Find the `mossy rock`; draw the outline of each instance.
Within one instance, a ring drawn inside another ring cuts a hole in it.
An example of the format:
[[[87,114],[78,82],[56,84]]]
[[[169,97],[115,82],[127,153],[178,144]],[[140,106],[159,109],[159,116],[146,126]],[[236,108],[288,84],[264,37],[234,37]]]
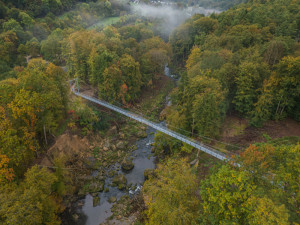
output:
[[[98,192],[94,192],[89,194],[93,197],[99,196],[98,195],[99,193]]]
[[[92,182],[89,186],[88,190],[90,193],[101,192],[104,190],[104,186],[105,182],[100,180],[95,180],[97,181]]]
[[[146,138],[147,137],[147,133],[145,131],[141,130],[139,131],[138,131],[136,135],[138,136],[136,137],[142,138]]]
[[[96,206],[100,205],[100,197],[99,196],[95,196],[94,198],[93,196],[93,207],[97,207]]]
[[[154,169],[145,169],[144,174],[145,180],[150,179],[148,178],[153,177],[154,173]]]
[[[105,181],[105,175],[104,177],[101,173],[101,176],[100,173],[97,177],[97,179],[101,181]]]
[[[129,171],[133,169],[134,168],[134,164],[133,163],[130,159],[126,158],[128,159],[124,159],[121,164],[122,169],[126,171]]]
[[[80,197],[82,197],[86,195],[86,190],[83,188],[81,188],[78,192],[77,196],[78,195]]]
[[[109,192],[109,188],[107,186],[104,191],[105,193]]]
[[[116,175],[118,173],[114,170],[110,170],[108,173],[108,175],[110,178]]]
[[[135,191],[137,187],[137,184],[135,184],[131,186],[131,190]]]
[[[126,187],[127,181],[126,177],[122,174],[119,175],[113,178],[112,183],[114,186],[118,186],[119,190],[124,190]]]
[[[132,145],[131,148],[132,151],[137,150],[137,145]]]
[[[119,184],[118,187],[119,190],[125,190],[126,189],[126,185],[122,184]]]
[[[111,196],[108,200],[109,203],[113,203],[117,201],[117,198],[115,196]]]
[[[72,216],[73,220],[77,222],[79,218],[79,215],[77,214],[73,214]]]

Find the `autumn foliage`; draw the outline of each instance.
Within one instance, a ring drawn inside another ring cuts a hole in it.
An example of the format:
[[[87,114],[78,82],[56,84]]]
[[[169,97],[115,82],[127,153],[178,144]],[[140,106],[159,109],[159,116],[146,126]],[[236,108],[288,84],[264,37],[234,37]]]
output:
[[[2,184],[6,182],[7,181],[11,182],[14,178],[14,172],[12,168],[9,168],[9,158],[5,155],[0,154],[0,184]]]

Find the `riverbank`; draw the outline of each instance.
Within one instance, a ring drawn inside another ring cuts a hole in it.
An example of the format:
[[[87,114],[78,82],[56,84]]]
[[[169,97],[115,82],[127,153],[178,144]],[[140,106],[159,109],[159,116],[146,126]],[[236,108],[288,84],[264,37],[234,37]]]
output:
[[[63,135],[64,138],[59,142],[69,144],[71,140],[77,140],[73,143],[86,143],[82,146],[78,145],[79,150],[71,150],[76,155],[68,155],[69,158],[75,159],[78,161],[67,162],[74,167],[78,162],[85,170],[74,171],[72,178],[72,194],[66,196],[65,201],[66,209],[62,215],[63,220],[63,224],[76,224],[81,225],[86,224],[95,225],[101,223],[108,224],[112,221],[131,221],[137,218],[139,213],[135,212],[141,208],[134,205],[140,201],[132,201],[140,191],[145,180],[144,175],[145,169],[154,169],[155,165],[154,161],[155,159],[151,152],[154,135],[155,130],[146,127],[136,122],[121,116],[104,108],[85,102],[102,114],[108,115],[110,123],[109,128],[104,132],[94,132],[85,137],[73,136],[66,137],[67,129]],[[139,110],[154,120],[158,120],[159,114],[166,104],[166,97],[174,86],[174,82],[167,77],[163,76],[153,83],[154,92],[150,93],[150,89],[144,90],[141,100],[137,103],[131,106],[130,110]],[[64,149],[73,149],[64,145],[59,146],[54,146],[63,153]],[[124,161],[128,161],[129,166],[133,164],[133,168],[124,168]],[[67,138],[69,141],[62,141]]]

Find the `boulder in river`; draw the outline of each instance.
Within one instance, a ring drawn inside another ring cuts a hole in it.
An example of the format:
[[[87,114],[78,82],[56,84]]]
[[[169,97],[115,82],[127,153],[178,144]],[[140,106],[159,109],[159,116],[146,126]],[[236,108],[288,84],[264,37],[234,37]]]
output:
[[[94,197],[93,198],[93,207],[95,207],[99,205],[100,203],[100,197],[98,196]]]
[[[104,190],[104,186],[105,182],[101,180],[96,180],[90,184],[88,190],[90,193],[101,192]]]
[[[114,170],[110,170],[108,173],[108,175],[110,178],[116,175],[117,173],[118,172]]]
[[[105,175],[104,177],[103,173],[99,173],[97,177],[97,179],[101,181],[105,181]]]
[[[137,137],[142,138],[146,138],[147,137],[147,133],[145,131],[141,130],[137,132]]]
[[[119,175],[114,177],[112,181],[113,185],[118,187],[119,190],[124,190],[126,187],[127,181],[126,177],[122,174]]]
[[[134,164],[133,163],[130,159],[127,158],[123,160],[121,164],[122,169],[126,171],[129,171],[133,169],[134,168]]]
[[[115,196],[111,196],[108,200],[109,203],[113,203],[117,201],[117,198]]]
[[[77,214],[73,214],[72,216],[73,220],[77,222],[79,218],[79,215]]]
[[[98,192],[94,192],[89,194],[93,197],[99,196],[98,195],[99,193]]]

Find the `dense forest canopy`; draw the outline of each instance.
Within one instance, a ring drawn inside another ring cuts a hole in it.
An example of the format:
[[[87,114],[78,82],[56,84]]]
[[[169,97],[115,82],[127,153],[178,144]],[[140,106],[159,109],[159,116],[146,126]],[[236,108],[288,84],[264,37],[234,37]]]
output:
[[[300,95],[299,90],[299,46],[298,41],[300,33],[299,6],[298,1],[270,1],[263,3],[257,1],[237,6],[218,15],[213,14],[209,17],[204,17],[200,15],[196,15],[177,28],[170,37],[170,42],[173,52],[173,61],[176,65],[183,66],[185,61],[186,72],[182,73],[181,80],[178,90],[173,93],[174,105],[174,113],[185,120],[183,127],[190,130],[194,130],[202,135],[209,136],[218,135],[218,128],[222,122],[222,116],[229,112],[236,111],[241,115],[250,119],[253,126],[260,126],[269,119],[281,119],[288,116],[300,121],[298,104]],[[209,93],[202,87],[210,78],[219,85],[209,85],[212,98],[203,97]],[[210,112],[195,113],[201,104],[210,104],[205,109]],[[215,93],[220,93],[220,85],[223,92],[221,101],[216,100],[217,96]],[[195,86],[205,93],[196,95],[193,92]],[[207,114],[213,117],[207,121]],[[200,99],[204,98],[207,103]]]
[[[172,104],[167,110],[166,118],[170,127],[185,135],[199,136],[201,140],[209,143],[220,135],[222,125],[226,114],[233,113],[248,119],[253,126],[261,126],[268,120],[279,120],[289,117],[299,121],[299,108],[300,94],[299,90],[300,70],[299,43],[300,27],[299,1],[275,1],[250,1],[246,4],[242,4],[221,13],[209,16],[195,15],[177,28],[170,36],[170,42],[173,52],[172,62],[181,76],[178,87],[174,89],[171,96]],[[170,140],[161,134],[157,134],[155,145],[158,155],[162,151],[170,154],[174,162],[167,162],[157,169],[153,178],[146,182],[145,191],[151,198],[147,212],[148,224],[172,224],[176,220],[176,224],[286,224],[299,223],[299,192],[296,183],[299,183],[299,166],[296,161],[300,154],[299,145],[295,146],[286,144],[263,144],[259,146],[250,146],[238,158],[241,168],[221,165],[214,169],[201,184],[197,213],[189,214],[195,210],[192,194],[173,195],[181,190],[177,173],[184,173],[191,186],[184,188],[188,192],[195,192],[193,172],[183,169],[184,165],[176,157],[191,153],[191,149],[175,140]],[[171,202],[179,203],[171,216],[164,208],[172,208]],[[189,202],[181,201],[182,195]],[[160,192],[171,197],[164,198]],[[166,172],[168,167],[174,174]],[[294,177],[287,182],[288,177]]]
[[[53,55],[62,56],[60,53],[61,47],[55,40],[61,39],[75,30],[84,29],[104,18],[108,17],[117,16],[128,11],[128,7],[124,4],[116,1],[101,1],[75,4],[77,1],[16,1],[12,1],[5,4],[0,0],[0,22],[1,26],[0,45],[2,50],[0,56],[0,80],[15,76],[15,72],[11,69],[15,66],[26,66],[26,57],[36,57],[42,54],[47,54],[45,59],[49,60],[52,56],[49,56],[47,51],[52,51]],[[48,46],[43,46],[43,41],[48,42]],[[63,11],[72,8],[72,10],[65,12]],[[51,43],[51,49],[47,48]],[[52,5],[49,9],[48,5]],[[56,60],[52,62],[58,63]],[[58,4],[56,9],[55,4]],[[61,58],[60,62],[64,60]]]
[[[287,118],[300,122],[300,0],[233,0],[177,1],[181,4],[215,7],[226,11],[208,16],[196,14],[177,27],[166,42],[159,34],[161,20],[132,14],[130,4],[124,1],[109,0],[87,1],[65,0],[21,0],[17,1],[1,0],[0,5],[0,208],[0,224],[61,224],[59,214],[64,211],[63,199],[67,192],[68,175],[62,171],[63,163],[57,159],[52,170],[34,165],[61,133],[61,129],[72,131],[77,127],[81,137],[102,138],[107,125],[103,116],[105,112],[99,111],[69,94],[68,79],[79,78],[80,84],[91,88],[97,97],[119,106],[133,108],[146,91],[155,92],[156,84],[162,81],[166,64],[179,75],[177,85],[170,94],[171,101],[164,110],[166,123],[171,129],[209,144],[218,141],[225,117],[231,113],[248,120],[251,126],[259,127],[269,120],[277,121]],[[229,163],[218,163],[208,171],[209,159],[201,168],[197,163],[192,168],[187,161],[199,156],[192,147],[156,132],[154,147],[159,163],[156,169],[145,183],[143,191],[146,205],[141,221],[146,224],[299,224],[300,193],[299,189],[300,149],[299,144],[281,143],[255,143],[236,153]]]

